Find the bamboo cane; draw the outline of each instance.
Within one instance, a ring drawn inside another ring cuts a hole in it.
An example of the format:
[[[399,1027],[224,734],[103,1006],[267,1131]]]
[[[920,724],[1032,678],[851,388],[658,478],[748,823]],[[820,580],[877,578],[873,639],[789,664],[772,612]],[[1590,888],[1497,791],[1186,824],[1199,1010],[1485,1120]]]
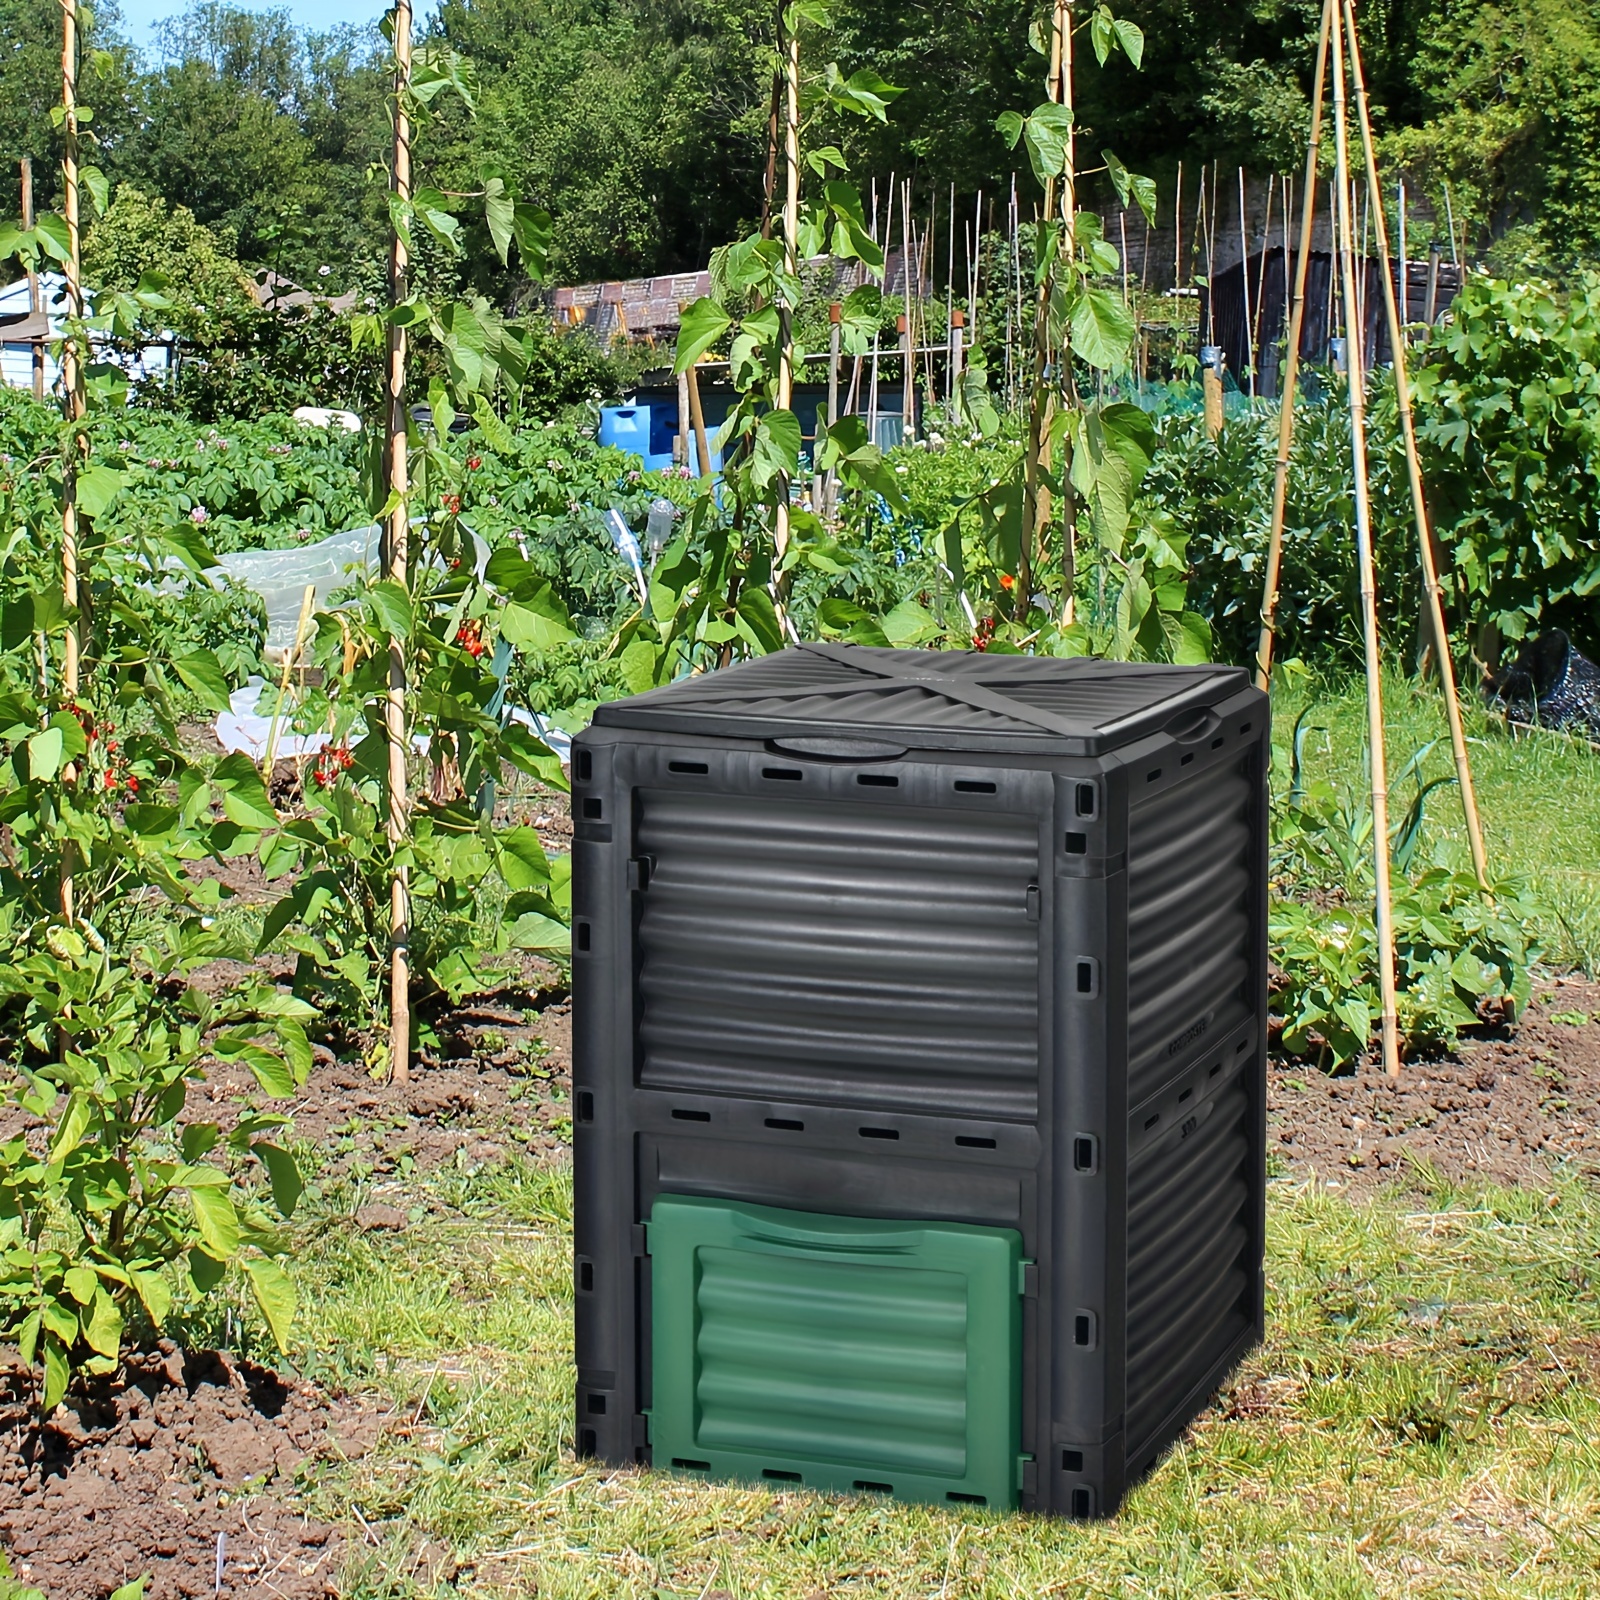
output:
[[[902,356],[902,442],[909,444],[915,437],[915,344],[912,331],[915,300],[913,239],[911,215],[912,189],[910,180],[905,180],[902,192],[902,298],[904,311],[898,321]]]
[[[1244,169],[1241,164],[1238,169],[1239,226],[1241,246],[1241,260],[1240,264],[1243,313],[1244,353],[1244,364],[1249,396],[1253,400],[1255,396],[1255,350],[1252,330],[1246,207],[1246,185]]]
[[[71,700],[79,692],[83,641],[79,576],[80,528],[76,493],[78,472],[87,454],[88,442],[83,421],[87,407],[83,353],[80,347],[84,309],[81,264],[79,156],[79,120],[76,95],[79,45],[77,0],[62,0],[62,105],[64,218],[68,235],[67,257],[63,265],[71,325],[62,347],[62,375],[69,436],[62,460],[62,567],[63,603],[69,614],[63,645],[62,689]],[[62,852],[59,889],[62,918],[69,925],[75,920],[74,849],[69,842]],[[69,764],[63,776],[75,776],[75,764]]]
[[[698,460],[698,474],[701,479],[708,481],[714,476],[697,373],[696,364],[692,363],[684,371],[688,382],[688,398]]]
[[[1036,263],[1035,319],[1029,409],[1029,429],[1024,469],[1023,501],[1015,595],[1017,621],[1025,621],[1031,601],[1033,562],[1050,520],[1049,488],[1041,481],[1041,469],[1047,468],[1053,397],[1047,387],[1050,347],[1048,311],[1053,280],[1053,263],[1040,272]],[[1063,81],[1070,76],[1071,25],[1069,0],[1053,0],[1048,93],[1051,103],[1063,104]],[[1043,216],[1051,222],[1056,218],[1057,187],[1053,176],[1046,179]]]
[[[1486,854],[1461,714],[1417,446],[1403,331],[1387,269],[1382,275],[1393,356],[1394,377],[1413,513],[1419,545],[1426,601],[1443,691],[1455,767],[1475,874],[1482,893],[1490,894]],[[1343,0],[1344,17],[1368,186],[1372,196],[1379,254],[1387,266],[1388,250],[1373,139],[1352,0]]]
[[[798,274],[797,253],[800,181],[798,140],[800,48],[798,15],[786,26],[787,7],[779,6],[779,32],[783,45],[783,151],[785,175],[782,248],[785,273],[793,280]],[[780,343],[775,405],[780,412],[793,410],[794,347],[792,309],[781,299],[779,306]],[[774,521],[775,568],[773,578],[773,598],[783,616],[782,569],[789,542],[790,520],[790,478],[783,472],[776,481],[777,499]]]
[[[1265,280],[1267,273],[1267,261],[1270,248],[1274,193],[1276,179],[1274,174],[1269,173],[1269,177],[1258,272],[1256,297],[1250,332],[1252,347],[1255,352],[1255,367],[1259,368],[1264,365],[1261,352],[1264,311]],[[1252,390],[1253,399],[1256,392],[1253,385]]]
[[[1349,326],[1359,315],[1355,275],[1355,246],[1349,171],[1344,56],[1340,19],[1335,13],[1332,26],[1332,66],[1340,268],[1347,326],[1347,386],[1350,417],[1355,519],[1366,680],[1375,884],[1375,925],[1379,949],[1382,1060],[1385,1074],[1396,1078],[1400,1069],[1396,997],[1395,957],[1390,880],[1387,782],[1374,564],[1371,537],[1364,399],[1364,367],[1360,336],[1350,337]]]
[[[408,582],[408,470],[405,389],[407,342],[404,327],[391,324],[388,335],[387,408],[389,488],[393,506],[388,521],[384,553],[385,577],[405,589]],[[387,833],[392,850],[400,851],[408,827],[406,679],[405,641],[392,636],[389,643],[385,723],[387,746]],[[393,1082],[410,1081],[409,888],[407,868],[396,866],[391,877],[390,1069]],[[392,182],[395,199],[403,204],[410,200],[412,185],[409,102],[412,57],[412,9],[410,0],[396,0],[393,16],[395,75]],[[409,251],[399,229],[391,229],[390,305],[401,305],[408,295]]]
[[[22,157],[20,163],[21,214],[22,228],[30,232],[34,225],[33,184],[33,171],[31,157]],[[45,338],[37,333],[32,344],[30,359],[32,392],[36,401],[43,402],[45,390]],[[40,318],[43,308],[38,275],[31,263],[26,272],[29,312],[35,318]]]
[[[292,647],[285,660],[281,677],[279,694],[269,726],[269,731],[262,766],[263,778],[269,789],[276,760],[283,708],[288,694],[291,674],[302,649],[315,602],[315,586],[309,583],[305,587]]]
[[[1292,443],[1305,296],[1313,235],[1317,165],[1323,124],[1323,100],[1334,0],[1324,0],[1316,58],[1307,163],[1307,178],[1302,207],[1299,256],[1294,265],[1294,278],[1280,406],[1277,449],[1255,682],[1264,692],[1269,688],[1275,636],[1275,616],[1278,602],[1289,465]]]

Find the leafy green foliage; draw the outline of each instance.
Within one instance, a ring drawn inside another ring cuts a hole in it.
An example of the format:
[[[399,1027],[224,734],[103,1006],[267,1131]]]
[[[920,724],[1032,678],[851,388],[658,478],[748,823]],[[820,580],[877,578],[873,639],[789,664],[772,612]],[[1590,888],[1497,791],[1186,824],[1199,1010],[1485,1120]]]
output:
[[[1600,498],[1591,466],[1600,432],[1600,277],[1589,275],[1567,296],[1543,282],[1515,284],[1480,276],[1471,278],[1454,305],[1452,320],[1436,334],[1415,380],[1422,417],[1420,431],[1438,536],[1450,553],[1456,583],[1475,617],[1515,640],[1551,625],[1563,625],[1592,647],[1600,642]]]
[[[1377,940],[1373,921],[1372,814],[1366,798],[1306,774],[1305,747],[1312,728],[1303,712],[1293,732],[1284,797],[1274,808],[1272,823],[1273,896],[1268,934],[1277,975],[1272,1009],[1283,1018],[1283,1047],[1335,1069],[1366,1050],[1380,1011]],[[1483,897],[1472,874],[1422,859],[1424,810],[1429,795],[1452,779],[1421,780],[1431,745],[1411,757],[1391,787],[1397,796],[1413,778],[1416,789],[1406,812],[1391,828],[1398,1021],[1405,1048],[1453,1044],[1461,1030],[1493,1017],[1516,1018],[1531,996],[1530,969],[1541,953],[1528,928],[1540,913],[1525,882],[1511,876],[1494,883],[1492,900]]]
[[[179,1120],[207,1057],[242,1063],[269,1096],[290,1097],[309,1071],[311,1055],[302,1024],[311,1009],[270,989],[233,997],[218,1007],[192,988],[174,1005],[158,986],[94,947],[90,931],[56,926],[36,950],[0,967],[0,1004],[20,1007],[23,1044],[34,1055],[11,1098],[43,1126],[42,1150],[21,1133],[0,1148],[0,1329],[17,1341],[23,1362],[41,1364],[40,1409],[47,1414],[62,1397],[74,1369],[113,1371],[128,1326],[159,1330],[172,1308],[175,1290],[203,1295],[233,1266],[241,1269],[276,1343],[286,1346],[296,1304],[292,1284],[275,1259],[287,1245],[263,1204],[239,1180],[248,1164],[264,1175],[279,1217],[291,1216],[302,1186],[293,1159],[281,1142],[286,1116],[245,1112],[224,1139],[216,1123]],[[271,1030],[284,1042],[281,1054],[259,1042]]]

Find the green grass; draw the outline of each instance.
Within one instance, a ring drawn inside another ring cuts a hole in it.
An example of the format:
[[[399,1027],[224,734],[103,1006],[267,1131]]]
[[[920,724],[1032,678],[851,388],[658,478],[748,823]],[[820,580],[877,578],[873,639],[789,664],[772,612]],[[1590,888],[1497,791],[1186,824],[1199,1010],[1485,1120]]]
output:
[[[1600,754],[1564,735],[1542,732],[1514,739],[1467,694],[1463,704],[1470,758],[1492,875],[1528,877],[1546,910],[1537,928],[1548,965],[1600,971]],[[1280,756],[1275,782],[1287,782],[1289,749],[1296,717],[1309,706],[1308,723],[1322,730],[1309,736],[1305,745],[1310,774],[1362,786],[1366,735],[1364,688],[1359,679],[1331,686],[1280,670],[1273,697],[1274,741]],[[1384,681],[1385,738],[1392,790],[1391,813],[1397,821],[1411,801],[1415,787],[1393,785],[1393,778],[1416,751],[1436,741],[1424,767],[1426,777],[1445,777],[1454,772],[1441,695],[1393,672]],[[1461,806],[1454,786],[1436,791],[1427,802],[1425,840],[1445,864],[1470,870],[1470,856]]]
[[[361,1235],[347,1225],[338,1196],[324,1196],[299,1256],[308,1373],[381,1392],[399,1427],[374,1456],[323,1476],[313,1492],[323,1512],[344,1518],[360,1542],[348,1578],[350,1600],[434,1594],[696,1600],[720,1588],[740,1600],[866,1595],[892,1600],[1032,1596],[1366,1600],[1366,1596],[1584,1598],[1600,1592],[1600,1312],[1595,1293],[1600,1191],[1572,1182],[1550,1190],[1452,1189],[1437,1181],[1357,1207],[1339,1194],[1278,1182],[1270,1190],[1268,1344],[1248,1359],[1227,1402],[1213,1408],[1110,1523],[1089,1525],[692,1483],[661,1474],[576,1463],[571,1456],[570,1185],[567,1171],[516,1163],[494,1172],[451,1171],[378,1197],[430,1210],[404,1237]],[[461,1566],[448,1584],[404,1575],[442,1545]]]

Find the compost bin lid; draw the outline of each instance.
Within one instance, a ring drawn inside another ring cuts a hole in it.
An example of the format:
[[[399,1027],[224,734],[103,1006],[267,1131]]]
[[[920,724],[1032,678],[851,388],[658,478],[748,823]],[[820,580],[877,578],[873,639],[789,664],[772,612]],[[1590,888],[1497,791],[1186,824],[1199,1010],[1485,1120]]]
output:
[[[772,739],[897,737],[913,748],[1031,751],[1099,755],[1176,723],[1193,722],[1248,687],[1248,675],[1236,667],[1155,665],[966,652],[877,648],[833,643],[808,643],[595,708],[595,724],[706,736]]]

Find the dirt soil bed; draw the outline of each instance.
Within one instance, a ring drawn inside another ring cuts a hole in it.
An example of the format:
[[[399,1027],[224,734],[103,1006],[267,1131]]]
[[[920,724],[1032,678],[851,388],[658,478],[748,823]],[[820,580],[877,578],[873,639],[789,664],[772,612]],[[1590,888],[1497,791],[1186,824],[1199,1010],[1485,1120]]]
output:
[[[296,1600],[335,1594],[345,1547],[341,1532],[300,1512],[290,1502],[296,1476],[318,1461],[354,1458],[372,1448],[385,1424],[383,1415],[358,1401],[336,1401],[254,1364],[211,1353],[184,1353],[165,1341],[159,1348],[134,1356],[114,1378],[92,1380],[86,1396],[73,1395],[42,1428],[34,1419],[29,1376],[13,1362],[0,1369],[0,1423],[13,1443],[0,1462],[0,1534],[17,1576],[55,1600],[99,1600],[120,1585],[150,1573],[149,1598],[273,1596]]]
[[[1517,1027],[1463,1042],[1453,1058],[1407,1062],[1398,1081],[1390,1081],[1370,1059],[1353,1075],[1331,1077],[1298,1063],[1273,1062],[1269,1099],[1269,1149],[1286,1176],[1312,1177],[1359,1192],[1425,1173],[1428,1164],[1452,1182],[1478,1178],[1509,1184],[1547,1182],[1560,1163],[1592,1176],[1600,1174],[1600,986],[1576,977],[1538,983],[1533,1002]]]

